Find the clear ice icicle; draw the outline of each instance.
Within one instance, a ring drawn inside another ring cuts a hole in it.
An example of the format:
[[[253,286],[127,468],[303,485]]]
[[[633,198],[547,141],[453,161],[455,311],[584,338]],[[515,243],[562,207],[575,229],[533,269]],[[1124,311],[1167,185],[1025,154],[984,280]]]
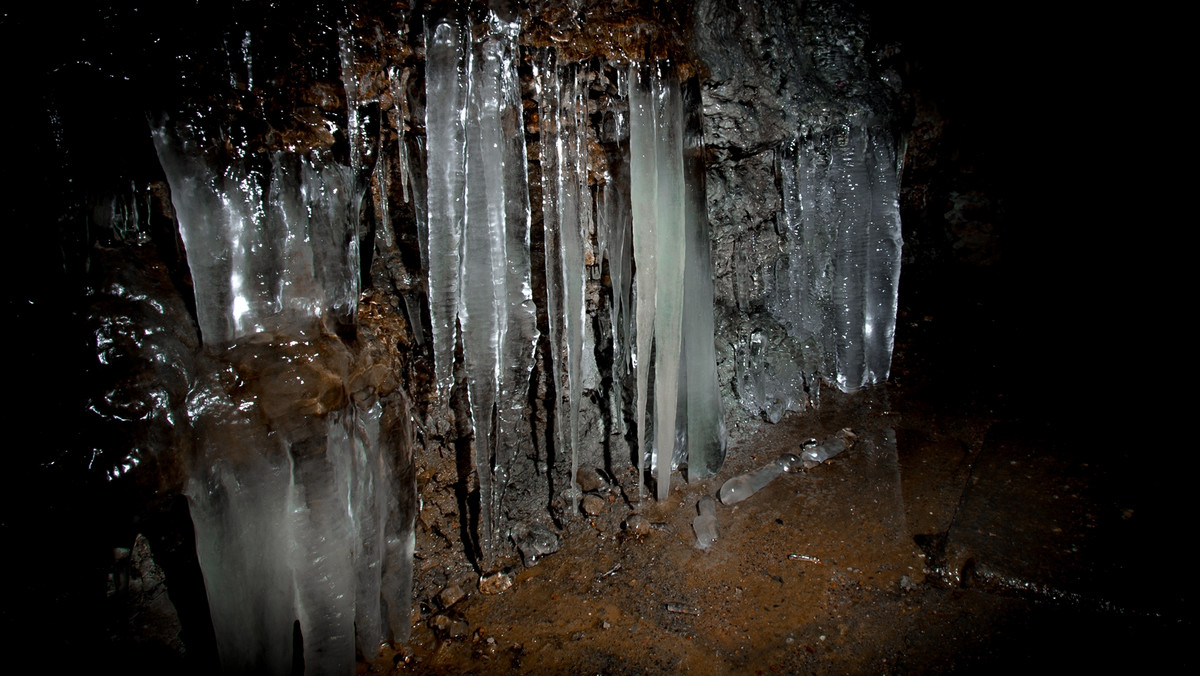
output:
[[[636,267],[635,283],[637,291],[635,296],[636,348],[633,356],[636,384],[636,455],[638,459],[638,494],[642,495],[645,472],[647,407],[649,387],[650,357],[654,335],[657,244],[657,152],[655,142],[655,110],[651,68],[633,65],[630,72],[630,164],[631,210],[633,225],[633,250]]]
[[[722,486],[719,493],[721,502],[726,505],[731,505],[743,501],[766,486],[777,477],[789,471],[800,463],[800,458],[793,454],[783,454],[774,461],[755,470],[734,477],[726,481]]]
[[[715,502],[711,496],[706,495],[701,497],[697,504],[698,515],[693,521],[693,527],[696,537],[696,547],[703,550],[709,549],[715,542],[718,536],[718,526],[715,508]]]
[[[458,21],[447,19],[426,24],[426,93],[428,240],[427,248],[430,310],[435,373],[439,392],[447,397],[451,387],[458,307],[461,290],[462,236],[465,218],[466,158],[466,119],[470,79],[468,75],[469,54],[467,29]]]
[[[714,474],[720,470],[725,458],[727,437],[716,367],[710,239],[705,188],[703,121],[698,79],[693,78],[683,87],[686,125],[683,141],[686,238],[683,323],[684,371],[680,379],[686,382],[686,426],[689,481]]]
[[[474,45],[464,18],[448,17],[427,28],[430,42],[427,66],[427,125],[430,142],[428,166],[429,226],[429,284],[434,334],[435,362],[443,393],[448,391],[455,341],[461,340],[474,436],[474,454],[480,494],[479,545],[485,566],[492,562],[502,531],[500,505],[510,463],[530,444],[522,422],[537,335],[535,310],[533,306],[529,246],[530,216],[521,104],[516,70],[518,23],[504,22],[493,14],[488,24],[492,32]],[[461,136],[462,141],[435,138],[441,133]]]

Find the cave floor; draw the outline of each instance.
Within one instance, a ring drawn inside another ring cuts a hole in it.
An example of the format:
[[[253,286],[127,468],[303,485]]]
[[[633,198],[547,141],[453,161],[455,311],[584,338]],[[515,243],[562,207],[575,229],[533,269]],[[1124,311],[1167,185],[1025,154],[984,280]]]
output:
[[[1185,607],[1186,584],[1171,572],[1172,544],[1180,540],[1178,497],[1164,497],[1161,467],[1152,469],[1138,444],[1089,431],[1052,396],[1023,392],[1010,367],[1026,355],[995,351],[1011,342],[986,301],[947,307],[911,295],[899,321],[893,377],[887,386],[849,395],[825,391],[819,409],[764,427],[732,448],[727,465],[717,477],[674,487],[664,505],[647,499],[638,510],[653,526],[641,536],[621,526],[635,508],[616,492],[602,513],[576,524],[563,549],[516,574],[511,589],[489,596],[474,589],[447,609],[425,608],[408,645],[359,666],[360,673],[802,673],[931,673],[990,671],[1011,667],[1177,670],[1196,660],[1184,647],[1194,624]],[[741,504],[717,507],[719,538],[709,551],[696,550],[691,524],[701,495],[716,495],[724,480],[796,450],[809,437],[824,439],[847,427],[859,436],[855,446],[817,468],[783,475]]]

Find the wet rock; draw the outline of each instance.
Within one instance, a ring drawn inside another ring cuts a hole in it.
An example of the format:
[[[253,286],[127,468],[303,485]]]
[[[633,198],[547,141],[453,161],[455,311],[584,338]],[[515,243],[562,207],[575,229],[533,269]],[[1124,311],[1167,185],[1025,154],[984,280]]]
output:
[[[479,582],[479,589],[482,594],[492,595],[500,593],[510,588],[513,583],[513,577],[509,572],[500,571],[482,577]]]
[[[450,629],[453,622],[450,617],[443,614],[439,614],[432,617],[429,621],[429,627],[434,633],[440,637],[445,637],[449,635]]]
[[[606,487],[607,483],[603,477],[596,468],[587,465],[579,467],[576,476],[576,480],[581,491],[585,493],[589,493],[600,490]]]
[[[651,531],[652,526],[648,519],[639,514],[633,514],[625,522],[625,530],[639,537],[645,536]]]
[[[581,502],[581,507],[584,512],[592,517],[600,514],[605,511],[606,503],[602,497],[594,494],[589,494],[584,496]]]
[[[437,597],[438,602],[442,608],[448,608],[463,599],[466,595],[462,588],[457,585],[451,585],[442,590]]]
[[[463,620],[453,620],[450,625],[449,630],[449,638],[456,640],[461,640],[467,638],[470,633],[469,624]]]
[[[542,556],[556,552],[561,546],[561,540],[555,532],[539,524],[518,524],[513,530],[512,537],[520,552],[526,566],[534,566]]]

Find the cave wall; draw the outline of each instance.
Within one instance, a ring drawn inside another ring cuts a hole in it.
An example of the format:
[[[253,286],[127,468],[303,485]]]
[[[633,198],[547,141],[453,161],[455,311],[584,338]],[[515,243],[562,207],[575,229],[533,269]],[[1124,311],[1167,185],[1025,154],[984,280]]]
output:
[[[513,471],[505,521],[533,543],[523,552],[519,536],[507,536],[484,564],[478,537],[479,486],[460,362],[452,376],[461,385],[440,399],[433,374],[421,229],[425,190],[425,18],[450,9],[447,3],[361,2],[341,8],[318,1],[284,9],[265,3],[189,7],[172,14],[116,2],[58,25],[65,35],[87,37],[45,70],[37,151],[51,165],[37,193],[55,196],[59,251],[50,255],[66,272],[60,297],[73,299],[77,318],[67,334],[88,336],[61,353],[76,355],[89,377],[78,398],[79,433],[62,444],[65,470],[91,493],[115,496],[96,541],[126,541],[141,527],[178,581],[172,588],[189,642],[203,647],[205,620],[181,491],[213,442],[191,411],[201,390],[229,394],[232,408],[261,394],[329,405],[382,409],[384,438],[412,440],[411,455],[395,455],[394,478],[419,492],[413,589],[419,614],[443,588],[537,559],[579,519],[569,461],[556,446],[552,420],[565,388],[554,381],[544,304],[529,399],[530,439]],[[868,17],[847,1],[730,3],[703,0],[695,3],[493,3],[494,10],[521,22],[521,91],[528,145],[535,300],[546,295],[541,203],[535,54],[551,49],[560,61],[587,66],[587,98],[597,106],[618,98],[619,71],[632,61],[670,59],[699,94],[712,248],[717,366],[727,424],[733,443],[789,410],[802,411],[819,402],[819,352],[790,333],[771,311],[771,273],[781,252],[779,149],[792,140],[822,138],[853,122],[891,129],[903,148],[907,107],[897,69],[898,46],[873,41]],[[257,162],[273,153],[321,152],[351,171],[363,201],[356,225],[362,296],[352,317],[316,331],[341,347],[318,352],[343,355],[336,369],[315,368],[322,390],[290,391],[252,359],[215,358],[201,345],[195,288],[171,195],[148,130],[188,116],[225,156]],[[620,524],[637,483],[631,439],[612,403],[612,364],[605,361],[612,290],[597,258],[586,289],[595,370],[580,405],[578,465],[597,470],[606,494],[624,496],[607,517]],[[620,144],[605,144],[604,115],[595,115],[592,190],[603,184],[605,160]],[[747,369],[770,381],[767,398],[747,396]],[[35,25],[35,16],[11,19],[9,27]],[[485,17],[484,5],[457,9]],[[259,432],[275,433],[269,414]]]

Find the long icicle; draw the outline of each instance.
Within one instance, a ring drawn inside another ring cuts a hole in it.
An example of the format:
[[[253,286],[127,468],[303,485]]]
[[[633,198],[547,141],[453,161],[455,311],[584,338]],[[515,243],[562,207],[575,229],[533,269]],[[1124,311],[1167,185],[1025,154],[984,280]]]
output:
[[[684,287],[685,247],[679,245],[684,239],[684,198],[682,140],[682,111],[679,81],[673,65],[666,61],[659,64],[653,90],[656,136],[658,199],[657,236],[658,250],[655,295],[655,395],[657,500],[664,501],[669,493],[672,455],[675,445],[677,404],[679,391]]]
[[[649,67],[634,64],[631,68],[629,79],[630,91],[630,174],[634,258],[636,267],[635,278],[636,350],[633,357],[636,377],[636,451],[638,466],[638,499],[643,498],[644,490],[648,383],[655,316],[656,260],[657,183],[654,111],[651,80],[652,72]]]
[[[426,121],[427,137],[429,294],[435,375],[440,396],[448,397],[452,384],[457,312],[461,290],[460,266],[465,210],[466,113],[468,92],[466,34],[464,27],[452,19],[445,19],[426,26]]]

